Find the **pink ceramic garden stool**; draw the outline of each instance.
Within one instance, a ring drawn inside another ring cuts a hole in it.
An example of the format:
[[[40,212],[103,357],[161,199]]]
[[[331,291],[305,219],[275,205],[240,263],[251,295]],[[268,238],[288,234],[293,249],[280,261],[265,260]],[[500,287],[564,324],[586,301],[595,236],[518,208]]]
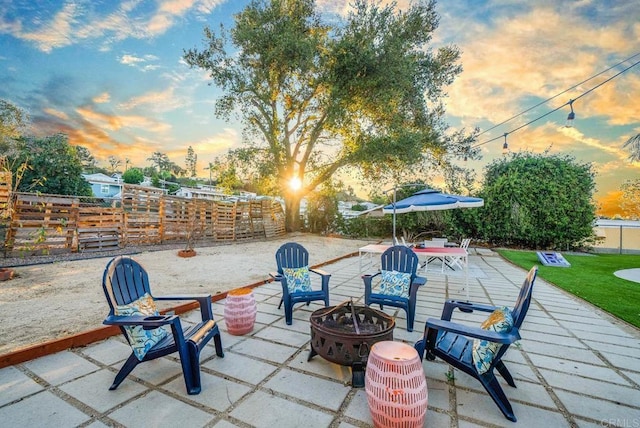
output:
[[[224,317],[228,333],[232,335],[243,335],[252,331],[255,323],[257,308],[255,299],[251,289],[247,288],[242,288],[228,291],[224,308]]]
[[[423,426],[427,410],[428,396],[426,380],[421,361],[416,350],[411,346],[404,343],[391,341],[381,341],[372,346],[366,366],[365,387],[369,406],[375,427],[399,427],[406,428]]]

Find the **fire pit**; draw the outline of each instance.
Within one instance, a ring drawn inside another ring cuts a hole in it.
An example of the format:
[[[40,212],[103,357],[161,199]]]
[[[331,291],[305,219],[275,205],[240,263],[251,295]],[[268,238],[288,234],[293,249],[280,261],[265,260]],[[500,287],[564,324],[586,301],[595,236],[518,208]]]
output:
[[[327,360],[343,366],[350,366],[352,371],[352,387],[364,387],[364,371],[371,346],[379,341],[388,340],[393,340],[394,319],[383,312],[364,306],[358,306],[348,301],[336,306],[331,306],[314,311],[310,316],[311,336],[311,350],[308,357],[308,361],[317,354]]]

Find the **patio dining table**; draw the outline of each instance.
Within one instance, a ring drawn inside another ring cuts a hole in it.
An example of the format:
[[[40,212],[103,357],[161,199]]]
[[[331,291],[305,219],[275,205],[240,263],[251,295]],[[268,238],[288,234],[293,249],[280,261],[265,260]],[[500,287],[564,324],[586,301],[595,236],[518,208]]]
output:
[[[465,288],[467,300],[469,300],[468,260],[468,253],[466,249],[458,247],[429,247],[425,248],[413,248],[413,251],[417,254],[419,258],[425,258],[425,273],[427,272],[429,259],[434,258],[443,258],[442,271],[444,273],[445,266],[451,267],[454,264],[447,261],[458,260],[463,267],[465,279]]]

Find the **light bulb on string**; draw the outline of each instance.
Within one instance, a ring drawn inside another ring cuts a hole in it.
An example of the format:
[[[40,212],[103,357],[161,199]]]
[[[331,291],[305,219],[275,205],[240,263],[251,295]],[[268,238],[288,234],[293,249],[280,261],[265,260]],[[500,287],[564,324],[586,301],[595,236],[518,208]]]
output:
[[[575,120],[575,115],[572,104],[574,100],[570,99],[568,103],[570,107],[571,110],[567,117],[565,127],[569,128],[573,126],[574,118]]]

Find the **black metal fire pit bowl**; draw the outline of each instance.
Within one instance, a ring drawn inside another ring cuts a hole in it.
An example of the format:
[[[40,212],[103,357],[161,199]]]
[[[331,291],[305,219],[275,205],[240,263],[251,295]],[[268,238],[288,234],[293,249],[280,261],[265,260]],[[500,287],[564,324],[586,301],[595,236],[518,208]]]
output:
[[[364,372],[371,346],[378,341],[393,340],[394,319],[383,312],[364,306],[355,305],[349,300],[339,305],[327,307],[314,311],[310,317],[311,339],[311,350],[308,357],[308,362],[317,354],[327,360],[343,366],[350,366],[352,371],[352,386],[359,388],[364,387]]]

